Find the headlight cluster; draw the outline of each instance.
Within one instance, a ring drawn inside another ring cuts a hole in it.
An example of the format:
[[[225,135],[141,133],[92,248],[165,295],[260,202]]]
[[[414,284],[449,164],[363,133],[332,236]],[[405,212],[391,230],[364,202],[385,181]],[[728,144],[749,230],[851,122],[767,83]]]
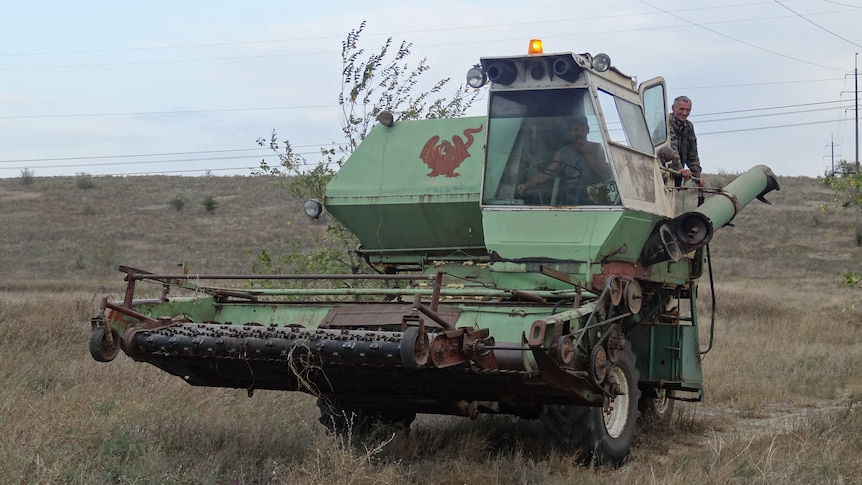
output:
[[[578,55],[571,54],[543,55],[542,40],[531,39],[527,57],[507,58],[483,60],[483,64],[473,66],[467,73],[467,85],[472,88],[480,88],[490,82],[500,86],[509,86],[517,80],[519,75],[529,77],[533,81],[561,79],[569,83],[574,83],[581,75],[585,67],[597,72],[603,72],[609,69],[611,65],[610,57],[603,53],[593,56],[587,53]]]

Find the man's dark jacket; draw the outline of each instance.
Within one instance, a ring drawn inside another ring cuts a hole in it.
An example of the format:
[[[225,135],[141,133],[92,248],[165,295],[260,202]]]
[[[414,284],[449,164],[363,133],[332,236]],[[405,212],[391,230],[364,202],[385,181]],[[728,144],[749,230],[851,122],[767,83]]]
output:
[[[694,177],[700,177],[702,170],[698,154],[697,145],[697,141],[693,123],[689,121],[680,121],[675,118],[672,113],[668,113],[668,123],[670,134],[671,146],[674,152],[674,159],[669,163],[669,167],[675,170],[680,170],[686,167],[690,169]]]

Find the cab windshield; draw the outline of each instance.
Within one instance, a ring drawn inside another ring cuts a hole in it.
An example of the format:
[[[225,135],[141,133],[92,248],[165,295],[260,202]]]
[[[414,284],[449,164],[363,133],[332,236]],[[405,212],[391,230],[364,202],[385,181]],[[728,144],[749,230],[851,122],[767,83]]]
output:
[[[587,89],[554,89],[535,91],[499,91],[491,93],[486,160],[483,190],[483,204],[488,205],[571,206],[615,205],[619,203],[619,196],[607,156],[607,148],[600,129],[592,99]]]

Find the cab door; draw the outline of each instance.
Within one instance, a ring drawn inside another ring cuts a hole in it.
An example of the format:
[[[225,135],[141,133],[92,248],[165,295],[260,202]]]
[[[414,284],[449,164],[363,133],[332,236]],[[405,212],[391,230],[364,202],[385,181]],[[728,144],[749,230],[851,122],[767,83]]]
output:
[[[639,90],[640,95],[645,117],[654,148],[657,150],[669,142],[669,135],[667,123],[667,93],[665,81],[662,77],[657,77],[644,82],[640,85]]]

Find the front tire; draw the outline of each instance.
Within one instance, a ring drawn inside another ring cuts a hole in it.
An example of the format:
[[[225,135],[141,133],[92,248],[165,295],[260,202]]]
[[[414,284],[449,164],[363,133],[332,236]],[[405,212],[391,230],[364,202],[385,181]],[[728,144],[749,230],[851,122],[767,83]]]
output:
[[[101,362],[110,362],[117,356],[120,350],[120,337],[117,331],[109,328],[103,325],[100,325],[94,328],[89,341],[89,350],[94,360]],[[108,341],[108,331],[111,331],[111,342]]]
[[[630,451],[634,438],[639,414],[638,405],[640,394],[638,387],[638,371],[635,365],[635,355],[628,344],[606,378],[615,389],[615,398],[606,398],[603,407],[594,407],[555,405],[549,406],[547,411],[540,416],[545,428],[546,436],[552,440],[552,444],[559,447],[581,449],[581,462],[619,466],[624,462]]]

